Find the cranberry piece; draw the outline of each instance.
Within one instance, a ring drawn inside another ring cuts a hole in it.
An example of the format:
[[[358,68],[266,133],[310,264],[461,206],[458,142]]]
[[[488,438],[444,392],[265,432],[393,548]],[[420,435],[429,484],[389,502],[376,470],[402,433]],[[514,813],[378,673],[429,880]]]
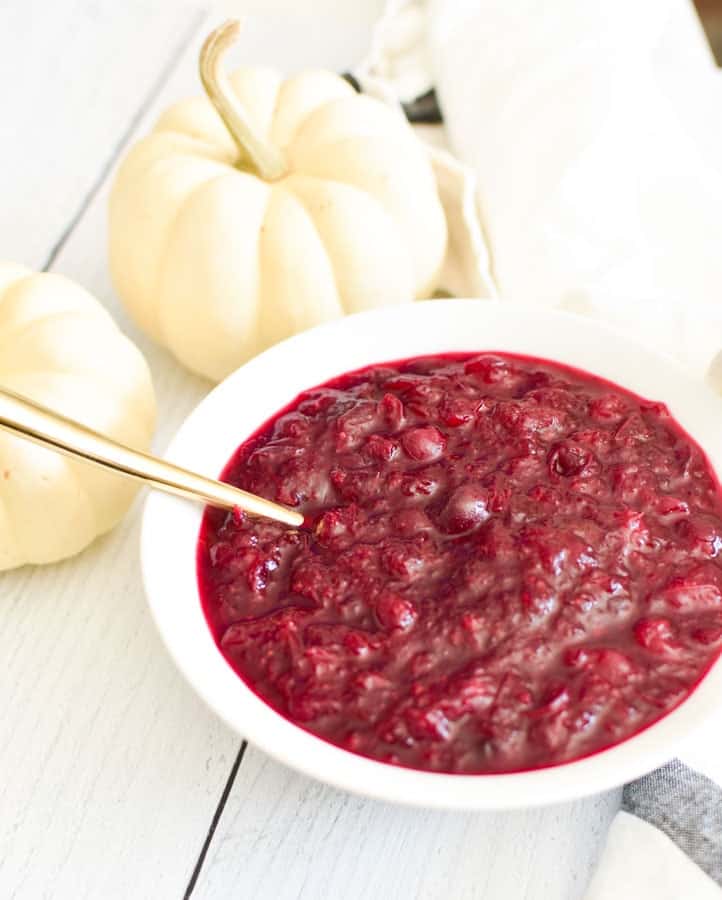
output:
[[[672,523],[689,516],[690,510],[688,503],[681,499],[667,495],[663,495],[655,504],[655,510],[660,517],[664,518],[666,522]]]
[[[363,470],[357,471],[349,471],[339,468],[333,468],[330,473],[330,480],[339,495],[343,499],[353,503],[357,503],[378,496],[382,489],[382,480],[379,472]]]
[[[569,706],[571,699],[568,687],[563,683],[557,683],[551,685],[546,691],[541,704],[533,710],[529,712],[529,716],[534,719],[549,715],[554,715]]]
[[[412,627],[416,620],[418,615],[415,605],[409,600],[397,594],[390,592],[385,592],[375,602],[375,615],[381,626],[388,629],[400,629],[405,631]]]
[[[264,473],[281,470],[284,465],[303,454],[303,448],[285,443],[272,442],[256,449],[252,452],[248,460],[248,466],[259,470]]]
[[[367,635],[355,630],[349,630],[343,637],[343,644],[354,656],[364,658],[368,656],[371,651],[378,649],[378,646]]]
[[[449,533],[455,534],[470,530],[486,522],[491,517],[489,492],[484,488],[471,484],[464,484],[455,489],[449,497],[441,513],[440,519],[443,530]]]
[[[396,396],[390,393],[385,393],[379,402],[378,406],[379,412],[386,426],[393,431],[397,431],[402,425],[404,418],[404,409],[402,401]]]
[[[404,536],[412,536],[433,529],[433,525],[427,514],[423,510],[413,507],[412,508],[402,509],[394,513],[392,521],[394,530]]]
[[[721,523],[713,521],[707,517],[700,514],[693,522],[686,518],[678,523],[677,532],[689,540],[694,556],[701,558],[716,558],[722,549],[722,530]]]
[[[656,493],[656,480],[654,474],[644,466],[625,464],[611,467],[614,488],[625,504],[631,504],[647,505],[647,499],[653,497]]]
[[[648,441],[653,438],[653,433],[643,418],[638,414],[632,414],[623,420],[615,432],[615,438],[617,442],[627,446],[633,446]]]
[[[587,448],[597,457],[605,457],[613,450],[613,439],[608,431],[597,428],[585,428],[576,430],[569,434],[569,438],[577,444]]]
[[[299,671],[308,677],[318,680],[329,678],[339,675],[344,668],[344,656],[339,652],[338,648],[320,645],[315,645],[306,648],[299,662]]]
[[[492,518],[481,530],[479,534],[478,550],[481,556],[493,561],[500,566],[511,564],[518,558],[517,544],[504,526]]]
[[[299,564],[293,567],[289,585],[291,592],[304,598],[319,607],[330,606],[346,595],[349,585],[349,579],[344,573],[334,570],[317,559],[305,559]]]
[[[392,687],[392,682],[387,678],[377,672],[370,671],[359,674],[354,681],[354,685],[358,688],[364,691],[376,691],[388,689]]]
[[[433,656],[427,652],[421,651],[413,656],[410,662],[410,671],[414,678],[418,678],[430,672],[434,664]]]
[[[433,741],[447,741],[451,734],[451,723],[441,708],[433,708],[427,709],[419,709],[411,708],[406,712],[405,721],[409,731],[413,736],[419,739],[429,739]]]
[[[342,710],[343,704],[341,699],[328,694],[314,694],[310,692],[292,694],[288,699],[288,707],[289,713],[297,722],[308,723],[326,716],[337,714]]]
[[[464,369],[467,374],[479,375],[486,384],[501,384],[508,385],[517,381],[518,377],[513,365],[509,362],[498,357],[490,355],[482,355],[471,360],[465,364]]]
[[[549,441],[563,433],[567,428],[564,414],[549,407],[527,407],[521,414],[518,421],[519,430],[530,436],[536,437],[544,441]]]
[[[497,402],[492,413],[493,419],[509,432],[513,434],[517,434],[523,430],[522,420],[523,414],[522,408],[519,403],[512,401],[507,402]]]
[[[312,417],[318,416],[321,413],[328,412],[337,402],[339,398],[339,392],[331,390],[319,390],[301,396],[297,410],[305,416]]]
[[[537,617],[545,617],[557,612],[559,602],[556,592],[551,588],[546,580],[537,576],[531,575],[525,579],[521,597],[524,607],[533,615]]]
[[[358,509],[353,503],[348,506],[332,508],[325,512],[316,523],[315,533],[318,540],[324,542],[331,542],[335,539],[352,537],[358,521]]]
[[[692,638],[697,642],[704,645],[711,645],[719,642],[722,638],[722,625],[712,625],[714,626],[701,627],[697,628],[692,631]]]
[[[264,616],[240,620],[226,629],[223,634],[221,642],[224,647],[232,647],[236,645],[252,646],[257,643],[263,646],[274,644],[277,651],[283,653],[289,644],[293,643],[297,637],[299,625],[308,614],[307,610],[291,607],[287,607],[281,610],[275,611]]]
[[[274,438],[280,439],[289,438],[300,444],[304,444],[311,431],[311,426],[306,416],[298,412],[292,412],[282,417],[277,423],[274,429]]]
[[[431,462],[442,456],[446,447],[447,439],[435,426],[423,426],[409,429],[402,434],[401,441],[405,451],[413,460]]]
[[[585,398],[572,390],[560,387],[553,387],[552,386],[533,389],[526,393],[525,399],[554,410],[564,411],[578,415],[584,415],[586,404]]]
[[[382,546],[381,557],[383,566],[390,575],[403,580],[411,580],[425,569],[426,564],[418,547],[414,544],[400,541],[389,540]]]
[[[231,560],[235,554],[235,549],[232,543],[227,541],[219,541],[209,548],[209,559],[211,567],[222,566]]]
[[[682,578],[675,578],[660,594],[665,604],[678,609],[687,609],[696,610],[719,607],[722,603],[722,591],[714,584],[698,584],[690,582]]]
[[[616,422],[620,420],[629,412],[630,406],[628,400],[624,397],[617,394],[607,394],[592,400],[589,405],[589,412],[592,419],[605,422]]]
[[[593,454],[584,447],[570,441],[564,441],[555,445],[550,452],[548,459],[549,468],[552,473],[564,477],[579,476],[588,466]]]
[[[390,462],[398,455],[400,448],[398,442],[390,438],[377,434],[373,434],[367,439],[366,448],[370,455],[376,459],[383,462]]]
[[[534,723],[529,730],[529,739],[539,745],[547,752],[556,753],[565,745],[569,738],[569,730],[563,712],[554,716],[546,717]]]
[[[429,498],[437,492],[440,486],[440,473],[423,469],[412,474],[404,475],[394,472],[387,480],[386,485],[390,490],[399,489],[402,495],[409,498]]]
[[[620,685],[625,683],[637,673],[638,669],[630,658],[616,649],[610,648],[587,648],[583,647],[568,652],[565,658],[566,664],[578,668],[589,669],[606,681],[614,685]]]
[[[378,416],[376,405],[370,401],[360,401],[351,409],[336,420],[336,449],[340,452],[358,447],[364,437],[378,426]]]
[[[444,425],[454,428],[462,426],[473,420],[475,411],[473,403],[463,398],[455,398],[445,397],[441,403],[439,413],[441,421]]]
[[[644,618],[637,621],[634,627],[634,638],[644,648],[655,654],[665,654],[675,644],[675,633],[671,622],[664,618]]]

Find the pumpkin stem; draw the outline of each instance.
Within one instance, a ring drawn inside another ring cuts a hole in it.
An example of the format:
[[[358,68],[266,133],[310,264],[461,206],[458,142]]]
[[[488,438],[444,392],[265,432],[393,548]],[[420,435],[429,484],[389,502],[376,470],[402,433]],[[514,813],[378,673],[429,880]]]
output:
[[[200,77],[207,95],[239,149],[241,155],[239,162],[245,168],[250,168],[266,181],[274,181],[286,175],[286,167],[282,155],[277,149],[255,133],[225,74],[220,66],[223,57],[231,45],[236,41],[240,28],[240,20],[232,19],[223,23],[208,36],[200,52],[199,63]]]

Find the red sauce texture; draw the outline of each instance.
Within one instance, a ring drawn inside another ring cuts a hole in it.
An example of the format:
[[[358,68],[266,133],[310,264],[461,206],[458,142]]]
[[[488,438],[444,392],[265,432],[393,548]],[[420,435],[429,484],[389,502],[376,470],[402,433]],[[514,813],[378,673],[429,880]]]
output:
[[[264,520],[207,511],[199,540],[198,569],[204,611],[224,657],[247,685],[283,716],[329,742],[377,760],[424,770],[457,773],[497,773],[537,768],[580,758],[630,737],[674,708],[691,692],[722,648],[722,504],[718,484],[704,454],[659,403],[650,402],[593,376],[545,361],[493,353],[428,357],[369,367],[305,392],[239,448],[222,476],[233,484],[303,511],[307,528],[295,530]]]

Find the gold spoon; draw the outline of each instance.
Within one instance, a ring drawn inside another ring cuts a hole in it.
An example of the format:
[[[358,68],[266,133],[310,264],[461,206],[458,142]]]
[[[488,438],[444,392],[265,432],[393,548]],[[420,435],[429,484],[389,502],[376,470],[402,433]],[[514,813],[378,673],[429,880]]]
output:
[[[0,428],[49,448],[95,464],[120,474],[140,480],[157,489],[219,507],[229,509],[239,508],[251,515],[267,517],[288,525],[300,527],[304,517],[298,512],[227,484],[198,474],[148,454],[131,449],[11,391],[0,389]]]

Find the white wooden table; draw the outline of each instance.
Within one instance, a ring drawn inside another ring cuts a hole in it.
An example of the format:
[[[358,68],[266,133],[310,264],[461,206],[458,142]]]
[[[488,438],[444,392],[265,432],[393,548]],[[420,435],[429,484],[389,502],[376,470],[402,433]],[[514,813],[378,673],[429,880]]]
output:
[[[208,711],[177,673],[161,646],[142,595],[137,554],[139,510],[137,503],[121,527],[72,561],[46,568],[26,569],[0,575],[0,898],[195,898],[456,898],[576,900],[581,897],[619,799],[617,793],[541,811],[489,815],[442,813],[399,808],[346,795],[286,770],[240,740]],[[195,91],[195,57],[204,32],[220,13],[172,0],[6,0],[0,6],[0,257],[67,274],[91,290],[139,343],[152,366],[161,412],[155,448],[161,451],[179,423],[210,386],[188,374],[132,328],[114,296],[107,273],[105,218],[109,175],[128,144],[147,129],[162,106]],[[236,58],[294,69],[308,64],[344,69],[361,56],[382,1],[304,3],[257,0],[236,5],[252,12]]]

